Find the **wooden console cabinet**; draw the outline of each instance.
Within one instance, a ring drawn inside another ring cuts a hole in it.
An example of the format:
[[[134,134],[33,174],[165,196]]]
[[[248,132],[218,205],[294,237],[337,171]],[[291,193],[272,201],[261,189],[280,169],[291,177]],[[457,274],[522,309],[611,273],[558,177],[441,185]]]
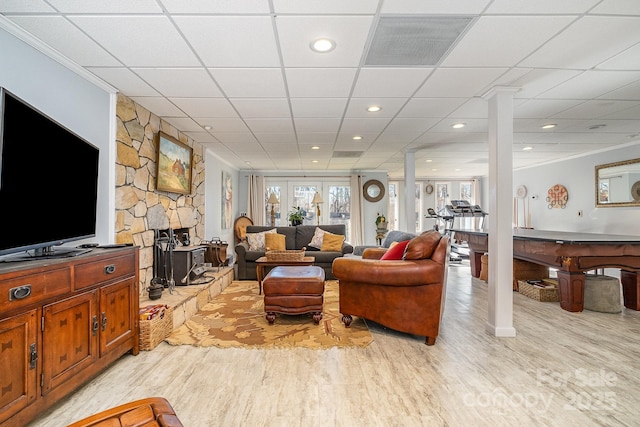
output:
[[[69,258],[0,263],[0,426],[24,426],[39,414],[79,387],[126,353],[139,354],[139,309],[138,272],[139,256],[137,246],[113,249],[95,249],[90,253],[76,257]]]

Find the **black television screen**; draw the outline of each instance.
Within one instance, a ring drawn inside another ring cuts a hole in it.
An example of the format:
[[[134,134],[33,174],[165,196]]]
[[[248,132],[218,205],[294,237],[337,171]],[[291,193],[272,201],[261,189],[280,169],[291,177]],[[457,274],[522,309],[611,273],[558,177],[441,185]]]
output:
[[[29,105],[5,89],[0,88],[1,101],[0,108],[1,117],[0,130],[0,201],[4,226],[0,238],[0,255],[24,252],[26,257],[72,256],[80,251],[53,247],[71,241],[94,237],[96,232],[97,201],[99,149]]]

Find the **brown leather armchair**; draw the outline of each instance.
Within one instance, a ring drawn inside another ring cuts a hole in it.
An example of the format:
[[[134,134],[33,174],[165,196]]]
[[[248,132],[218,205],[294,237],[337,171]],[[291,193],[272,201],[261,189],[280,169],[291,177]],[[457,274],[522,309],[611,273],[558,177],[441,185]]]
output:
[[[337,258],[333,263],[333,273],[339,281],[339,304],[345,326],[349,327],[353,316],[363,317],[395,330],[412,334],[426,336],[426,345],[435,344],[444,307],[447,273],[450,249],[449,237],[432,230],[411,239],[405,250],[402,260],[379,260],[387,249],[379,248],[369,248],[364,251],[362,258]]]

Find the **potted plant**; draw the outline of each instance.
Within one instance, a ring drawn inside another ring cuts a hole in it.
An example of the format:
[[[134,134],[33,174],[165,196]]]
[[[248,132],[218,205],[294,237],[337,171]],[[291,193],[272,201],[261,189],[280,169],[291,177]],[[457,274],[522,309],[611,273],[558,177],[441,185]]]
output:
[[[292,226],[301,225],[306,215],[306,212],[304,211],[298,206],[299,207],[294,207],[292,211],[289,211],[288,215],[288,219],[290,223]]]

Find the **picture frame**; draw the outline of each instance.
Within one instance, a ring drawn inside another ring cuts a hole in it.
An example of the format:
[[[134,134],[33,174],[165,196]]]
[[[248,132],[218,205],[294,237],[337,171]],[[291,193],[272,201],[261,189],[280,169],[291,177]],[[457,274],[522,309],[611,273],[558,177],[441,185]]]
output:
[[[185,194],[190,194],[192,189],[193,149],[167,134],[159,131],[156,137],[157,154],[156,190]]]

